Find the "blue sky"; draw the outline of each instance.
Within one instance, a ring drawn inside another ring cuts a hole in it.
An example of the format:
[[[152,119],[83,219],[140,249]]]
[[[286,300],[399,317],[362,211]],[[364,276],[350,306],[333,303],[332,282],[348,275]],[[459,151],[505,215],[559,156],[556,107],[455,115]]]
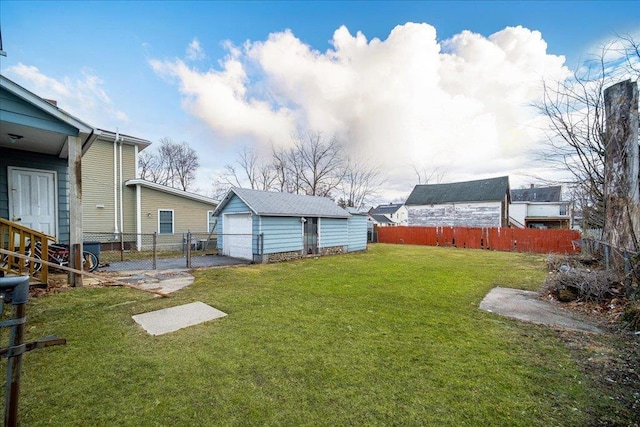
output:
[[[0,0],[0,21],[5,57],[0,57],[1,73],[42,97],[58,99],[59,106],[91,124],[157,142],[162,136],[190,143],[200,154],[202,166],[198,179],[198,191],[208,193],[208,184],[225,164],[233,162],[240,146],[248,145],[264,151],[273,143],[287,145],[285,134],[295,128],[311,128],[338,135],[353,142],[349,151],[352,156],[371,158],[388,176],[380,199],[405,196],[416,182],[410,166],[443,171],[443,182],[510,174],[513,188],[525,184],[533,164],[523,153],[538,143],[528,130],[535,118],[522,107],[536,98],[535,79],[564,76],[616,34],[640,34],[640,2],[534,2],[385,2],[336,2],[332,1],[282,2],[98,2],[14,1]],[[468,129],[455,120],[471,124]]]

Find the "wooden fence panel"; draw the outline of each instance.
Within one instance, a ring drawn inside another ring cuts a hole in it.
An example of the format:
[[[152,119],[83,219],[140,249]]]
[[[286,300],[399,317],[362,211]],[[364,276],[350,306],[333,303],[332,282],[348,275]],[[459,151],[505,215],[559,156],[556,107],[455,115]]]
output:
[[[580,253],[580,245],[575,243],[581,239],[580,232],[573,230],[552,230],[505,228],[436,227],[379,227],[378,232],[378,242],[383,243],[407,244],[436,246],[449,246],[473,249],[486,249],[502,251],[543,253]]]

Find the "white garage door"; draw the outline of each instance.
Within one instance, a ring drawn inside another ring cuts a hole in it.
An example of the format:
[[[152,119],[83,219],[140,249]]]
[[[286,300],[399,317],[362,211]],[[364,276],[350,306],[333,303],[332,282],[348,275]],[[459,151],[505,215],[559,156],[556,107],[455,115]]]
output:
[[[251,214],[225,214],[223,218],[223,254],[232,257],[253,260],[252,241],[252,219]]]

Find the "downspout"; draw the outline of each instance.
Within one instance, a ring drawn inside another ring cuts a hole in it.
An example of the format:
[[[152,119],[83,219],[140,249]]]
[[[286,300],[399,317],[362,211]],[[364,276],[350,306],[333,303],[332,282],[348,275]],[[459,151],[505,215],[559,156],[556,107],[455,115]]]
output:
[[[113,175],[114,191],[114,232],[116,239],[119,233],[118,222],[118,194],[117,171],[117,144],[119,137],[118,129],[116,130],[116,134],[114,142],[113,151],[113,171],[114,177]]]
[[[136,237],[137,235],[136,242],[138,251],[140,251],[142,246],[142,224],[141,201],[141,192],[142,190],[140,184],[135,185],[136,191]]]
[[[119,207],[120,211],[120,230],[122,234],[124,232],[123,217],[123,171],[122,166],[123,168],[122,149],[122,141],[120,141],[119,148],[119,182],[118,184],[120,191],[119,195],[120,199],[119,201],[120,205]]]

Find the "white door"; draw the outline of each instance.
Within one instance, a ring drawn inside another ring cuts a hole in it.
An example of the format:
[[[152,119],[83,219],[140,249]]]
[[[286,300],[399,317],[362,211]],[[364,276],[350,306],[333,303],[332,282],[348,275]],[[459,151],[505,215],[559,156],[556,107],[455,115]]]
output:
[[[52,236],[57,236],[57,207],[56,172],[31,169],[24,169],[8,167],[9,199],[9,219],[20,224]]]
[[[250,260],[253,261],[252,240],[252,217],[250,213],[245,213],[241,214],[225,214],[223,217],[223,254],[232,257]]]

